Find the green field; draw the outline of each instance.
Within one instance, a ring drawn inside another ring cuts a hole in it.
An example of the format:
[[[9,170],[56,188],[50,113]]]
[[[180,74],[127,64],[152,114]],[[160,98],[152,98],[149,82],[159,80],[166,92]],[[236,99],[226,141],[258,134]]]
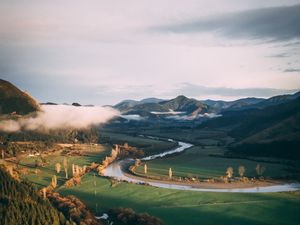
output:
[[[20,166],[29,169],[29,173],[21,176],[28,180],[40,187],[48,186],[50,183],[53,175],[57,175],[58,187],[66,182],[65,175],[63,171],[63,162],[64,156],[57,154],[52,155],[44,156],[47,161],[47,165],[43,167],[39,167],[40,172],[37,176],[34,172],[35,168],[34,167],[36,158],[37,160],[40,157],[23,157],[20,161]],[[117,134],[107,133],[104,135],[109,135],[111,143],[116,143],[123,144],[127,142],[131,145],[139,148],[150,154],[163,151],[167,149],[170,149],[176,146],[176,144],[165,141],[157,140],[153,140],[145,138],[139,137],[135,137],[124,134]],[[93,162],[100,163],[106,155],[110,155],[110,151],[112,146],[110,143],[106,144],[98,145],[97,149],[94,149],[88,145],[86,145],[86,149],[84,151],[84,156],[67,156],[69,166],[68,167],[68,173],[70,178],[72,172],[71,167],[72,164],[76,164],[80,166],[89,165]],[[55,170],[55,163],[60,163],[62,167],[61,173],[57,174]]]
[[[145,152],[145,155],[149,155],[162,152],[173,148],[177,146],[177,144],[175,143],[170,142],[162,140],[155,140],[138,136],[135,135],[135,136],[124,133],[116,133],[112,132],[102,131],[101,136],[108,140],[109,143],[114,144],[123,144],[126,142],[131,146],[137,147]]]
[[[96,176],[96,178],[91,173],[85,175],[80,186],[73,187],[68,189],[63,187],[59,188],[59,192],[65,195],[72,194],[83,200],[95,213],[100,215],[105,210],[114,207],[130,207],[139,212],[146,212],[162,219],[166,225],[181,225],[186,224],[190,225],[213,224],[221,224],[225,225],[240,224],[263,225],[261,224],[296,225],[300,219],[299,209],[300,199],[300,192],[286,193],[271,193],[267,194],[261,193],[254,194],[238,193],[214,193],[172,190],[132,184],[126,183],[121,183],[116,186],[112,187],[111,182],[107,179]],[[94,179],[96,179],[96,187],[94,185]]]
[[[200,179],[215,178],[226,175],[226,168],[231,166],[234,170],[234,175],[239,177],[238,171],[238,167],[241,165],[245,166],[246,169],[245,176],[249,177],[253,177],[257,175],[255,168],[258,163],[265,167],[265,172],[262,174],[267,177],[285,177],[288,173],[286,170],[286,165],[277,163],[271,163],[259,162],[251,160],[243,159],[226,158],[222,157],[213,157],[209,155],[211,154],[218,155],[223,154],[224,150],[222,147],[210,146],[203,148],[199,146],[195,146],[191,148],[180,154],[161,159],[157,159],[147,162],[148,170],[148,175],[158,177],[167,177],[169,168],[171,167],[173,172],[173,176],[182,177],[199,177]],[[143,166],[139,166],[136,172],[142,175],[144,172]]]
[[[122,132],[122,135],[130,136],[138,134],[142,134],[154,136],[159,137],[170,138],[191,143],[195,145],[199,145],[203,146],[210,145],[223,145],[232,142],[233,139],[227,135],[227,131],[223,129],[197,129],[181,127],[176,126],[172,127],[162,125],[158,127],[131,127],[129,126],[122,129],[118,130],[118,134]],[[102,133],[110,135],[116,135],[115,130],[107,129],[103,129]]]
[[[20,166],[23,167],[28,168],[30,172],[27,174],[23,175],[23,178],[27,179],[38,186],[39,188],[47,186],[50,184],[52,176],[55,175],[57,176],[58,187],[66,182],[63,166],[63,160],[65,156],[59,155],[54,155],[44,156],[47,161],[47,165],[43,167],[37,167],[40,171],[39,175],[34,174],[34,168],[36,157],[24,157],[20,162]],[[100,163],[106,155],[110,155],[111,145],[98,145],[97,149],[92,147],[87,146],[86,150],[84,150],[84,156],[67,156],[68,164],[68,171],[69,177],[71,177],[72,171],[72,163],[80,166],[89,165],[93,162]],[[56,173],[55,168],[55,163],[60,163],[62,168],[59,174]]]
[[[201,225],[218,224],[227,225],[238,224],[261,225],[266,224],[295,225],[300,221],[299,207],[300,201],[300,192],[282,193],[216,193],[173,190],[133,184],[122,182],[114,184],[108,179],[93,175],[96,173],[92,172],[83,176],[80,185],[68,188],[62,185],[65,181],[63,172],[58,177],[58,185],[57,191],[64,195],[72,194],[84,201],[87,205],[97,216],[109,209],[116,207],[129,207],[138,212],[146,212],[163,220],[165,225]],[[158,159],[148,162],[148,174],[156,176],[166,176],[169,167],[171,167],[175,176],[196,176],[202,178],[218,177],[224,175],[227,167],[232,166],[237,176],[237,167],[242,164],[246,167],[246,176],[255,176],[255,167],[257,162],[252,160],[217,157],[212,157],[211,154],[220,155],[224,154],[224,148],[217,146],[219,140],[211,139],[203,134],[207,144],[190,148],[183,153],[162,159]],[[110,154],[111,144],[128,142],[131,146],[135,146],[150,154],[167,150],[174,147],[173,143],[159,140],[154,140],[128,134],[106,132],[101,134],[109,138],[109,142],[101,146],[101,151],[87,151],[85,156],[75,156],[69,157],[69,164],[87,165],[93,162],[100,162],[106,155]],[[49,184],[52,177],[55,173],[54,166],[56,162],[62,162],[63,156],[47,156],[48,166],[41,168],[42,173],[38,176],[32,173],[24,176],[41,187]],[[265,176],[278,177],[284,176],[288,173],[284,164],[259,162],[266,167]],[[34,158],[25,158],[20,162],[25,166],[33,166]],[[172,135],[165,133],[165,137],[177,138],[177,133]],[[137,171],[142,173],[142,166]],[[192,134],[194,138],[200,134]],[[71,175],[71,169],[69,165],[69,172]],[[185,142],[189,138],[185,136]]]

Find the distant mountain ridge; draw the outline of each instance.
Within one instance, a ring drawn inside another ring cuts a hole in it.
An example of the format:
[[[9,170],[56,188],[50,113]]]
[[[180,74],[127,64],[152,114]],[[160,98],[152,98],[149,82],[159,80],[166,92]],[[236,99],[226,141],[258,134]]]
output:
[[[164,100],[155,98],[144,99],[140,101],[130,100],[125,100],[117,104],[113,107],[119,110],[123,114],[135,114],[143,116],[151,116],[154,111],[157,115],[161,113],[167,114],[167,112],[173,113],[174,112],[181,112],[187,115],[195,115],[207,113],[211,113],[222,114],[228,111],[241,111],[249,109],[261,109],[266,107],[283,103],[288,102],[295,99],[300,96],[300,92],[295,93],[295,94],[275,96],[267,99],[254,97],[244,98],[232,101],[214,100],[199,100],[191,98],[181,95],[173,99],[168,100]]]
[[[119,110],[124,112],[137,105],[145,104],[150,103],[155,103],[155,104],[166,100],[155,98],[146,98],[139,101],[135,100],[124,100],[117,104],[113,106],[115,108]]]
[[[124,101],[114,106],[115,108],[119,110],[124,114],[131,114],[146,115],[164,113],[170,113],[170,114],[178,112],[182,112],[188,114],[192,114],[205,113],[209,111],[209,106],[195,99],[190,98],[180,95],[173,99],[169,100],[163,100],[154,98],[146,99],[138,102],[130,100]]]
[[[240,154],[283,157],[300,157],[300,97],[290,100],[284,100],[283,103],[271,105],[261,108],[253,108],[237,111],[230,111],[224,112],[222,117],[207,121],[199,126],[200,129],[206,128],[223,129],[229,129],[228,134],[236,139],[235,143],[229,148],[234,152]]]
[[[219,111],[230,110],[241,109],[248,106],[252,106],[261,102],[265,100],[264,98],[258,98],[251,97],[247,98],[244,98],[232,101],[214,100],[206,100],[200,101],[208,105],[213,108],[214,108],[214,110],[218,112]]]
[[[274,96],[266,99],[264,98],[258,98],[252,97],[244,98],[232,101],[212,100],[203,100],[202,102],[208,105],[218,112],[241,110],[249,109],[262,108],[287,102],[295,99],[300,96],[300,91],[293,94],[289,94]]]
[[[39,103],[32,97],[26,92],[22,91],[12,84],[10,82],[0,79],[0,114],[9,114],[15,112],[18,114],[23,115],[33,112],[38,111],[40,108]]]

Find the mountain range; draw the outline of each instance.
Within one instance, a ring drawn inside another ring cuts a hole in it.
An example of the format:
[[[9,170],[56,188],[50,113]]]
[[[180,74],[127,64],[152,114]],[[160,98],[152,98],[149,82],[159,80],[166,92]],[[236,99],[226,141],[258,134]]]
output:
[[[142,116],[167,115],[184,114],[197,119],[197,115],[204,115],[208,113],[222,114],[228,111],[237,111],[249,109],[261,109],[269,106],[276,105],[283,103],[288,102],[295,99],[300,96],[300,92],[289,95],[281,95],[272,97],[267,99],[250,97],[251,98],[244,98],[233,101],[211,100],[198,100],[191,98],[186,97],[182,95],[170,100],[165,100],[154,98],[150,98],[139,101],[131,100],[126,100],[119,103],[113,106],[114,108],[119,110],[121,113],[126,115],[135,114]]]

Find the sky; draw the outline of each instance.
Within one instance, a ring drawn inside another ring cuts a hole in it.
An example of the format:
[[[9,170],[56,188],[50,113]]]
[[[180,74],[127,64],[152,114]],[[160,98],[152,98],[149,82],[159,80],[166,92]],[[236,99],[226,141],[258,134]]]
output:
[[[109,0],[89,0],[85,1],[73,0],[53,0],[49,1],[31,0],[0,0],[0,78],[10,81],[23,90],[27,91],[41,102],[71,103],[75,102],[99,105],[114,104],[125,99],[140,99],[151,97],[167,99],[182,95],[199,99],[221,99],[230,100],[245,97],[267,97],[287,93],[294,93],[300,89],[300,0],[212,0],[208,1],[202,0]]]

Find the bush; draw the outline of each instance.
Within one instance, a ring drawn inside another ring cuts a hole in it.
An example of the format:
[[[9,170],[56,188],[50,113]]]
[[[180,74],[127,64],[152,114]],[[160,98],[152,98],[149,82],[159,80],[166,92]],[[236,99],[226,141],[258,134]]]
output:
[[[108,213],[109,215],[110,220],[111,220],[115,223],[113,224],[122,225],[161,225],[162,221],[158,218],[148,215],[150,214],[142,213],[136,213],[133,209],[129,208],[113,208],[115,209],[110,209]]]

